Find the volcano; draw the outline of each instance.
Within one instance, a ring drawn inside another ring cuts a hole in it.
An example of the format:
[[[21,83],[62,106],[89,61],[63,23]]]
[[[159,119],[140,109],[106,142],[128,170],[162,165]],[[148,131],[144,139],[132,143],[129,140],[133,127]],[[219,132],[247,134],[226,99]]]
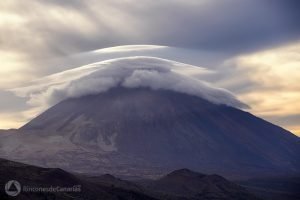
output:
[[[123,176],[157,176],[175,169],[187,168],[208,174],[215,173],[228,177],[252,177],[283,174],[294,174],[300,172],[300,142],[298,137],[281,128],[240,109],[234,105],[243,105],[230,94],[220,89],[212,89],[204,84],[190,85],[198,81],[188,81],[167,68],[163,68],[167,62],[151,62],[160,69],[155,68],[143,67],[150,59],[143,59],[133,60],[137,67],[129,73],[124,68],[106,71],[102,69],[96,72],[94,64],[89,70],[88,79],[80,78],[70,83],[68,89],[52,89],[56,97],[67,97],[22,127],[14,134],[1,134],[0,147],[0,156],[23,162],[46,167],[59,167],[73,172],[96,173],[107,173]],[[105,82],[109,87],[98,89],[105,83],[102,79],[99,83],[97,74],[106,74]],[[113,79],[107,79],[108,74],[113,75]],[[124,61],[117,65],[124,67]],[[91,79],[95,88],[91,89]]]
[[[213,104],[206,100],[193,96],[166,90],[153,90],[146,88],[128,89],[119,87],[97,95],[92,95],[66,100],[54,106],[24,126],[19,130],[25,138],[28,135],[38,135],[47,138],[61,137],[75,146],[83,149],[78,156],[75,152],[68,158],[70,152],[59,152],[64,161],[59,165],[63,164],[74,171],[81,170],[92,172],[97,171],[97,167],[111,168],[113,173],[118,173],[128,169],[141,171],[148,169],[170,169],[182,167],[194,169],[202,172],[211,173],[215,172],[226,175],[248,175],[253,176],[261,174],[292,172],[297,172],[299,164],[299,141],[297,137],[283,129],[256,117],[251,114],[229,106]],[[88,153],[95,152],[97,157],[104,159],[99,163],[90,157],[81,158],[83,152]],[[42,160],[47,160],[44,154]],[[42,151],[47,152],[48,147]],[[116,166],[120,166],[119,172]],[[80,159],[82,163],[78,163]]]

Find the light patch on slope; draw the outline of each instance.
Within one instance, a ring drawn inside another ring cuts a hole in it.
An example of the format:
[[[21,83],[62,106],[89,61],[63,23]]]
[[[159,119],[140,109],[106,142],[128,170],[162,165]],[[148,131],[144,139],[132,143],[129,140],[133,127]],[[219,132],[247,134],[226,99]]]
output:
[[[155,90],[160,89],[170,90],[200,97],[216,104],[223,104],[239,108],[246,108],[247,105],[238,100],[235,96],[225,89],[215,87],[190,75],[192,71],[199,74],[208,73],[205,69],[198,67],[160,58],[150,57],[144,57],[128,57],[108,60],[88,65],[53,75],[39,80],[33,85],[26,87],[12,90],[18,95],[25,97],[29,97],[29,104],[36,106],[49,106],[69,98],[75,98],[87,95],[96,94],[106,91],[114,87],[122,86],[127,88],[148,87]]]
[[[98,145],[103,151],[108,152],[116,151],[118,150],[116,146],[116,142],[115,141],[118,134],[117,132],[114,132],[112,135],[106,138],[104,138],[104,136],[100,134],[97,141],[98,143]]]
[[[90,145],[96,145],[104,152],[110,152],[119,150],[117,149],[115,140],[118,134],[116,133],[118,132],[115,132],[111,135],[106,135],[105,133],[99,134],[97,134],[97,140],[91,141]],[[73,134],[77,134],[82,132],[85,134],[86,134],[84,130],[83,132],[82,129],[89,128],[93,128],[97,129],[98,128],[94,126],[101,123],[100,121],[96,122],[91,119],[90,119],[84,115],[80,115],[72,121],[69,128],[71,129],[71,133]],[[81,142],[83,141],[78,141]]]

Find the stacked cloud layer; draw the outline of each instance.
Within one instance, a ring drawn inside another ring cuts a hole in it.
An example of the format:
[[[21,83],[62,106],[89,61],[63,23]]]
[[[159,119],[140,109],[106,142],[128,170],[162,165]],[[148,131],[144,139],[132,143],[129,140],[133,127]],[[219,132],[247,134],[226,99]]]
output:
[[[96,94],[107,91],[112,88],[121,86],[128,88],[147,87],[155,90],[160,89],[170,90],[200,97],[216,104],[222,104],[239,108],[247,108],[248,106],[240,101],[232,94],[228,91],[224,89],[214,87],[204,81],[194,78],[195,73],[202,74],[207,73],[206,69],[160,58],[139,56],[140,57],[128,57],[108,60],[88,65],[49,76],[41,79],[26,87],[16,89],[12,90],[18,95],[24,97],[29,97],[29,104],[36,106],[50,106],[69,98],[75,98],[83,96]],[[194,72],[192,76],[190,72]]]

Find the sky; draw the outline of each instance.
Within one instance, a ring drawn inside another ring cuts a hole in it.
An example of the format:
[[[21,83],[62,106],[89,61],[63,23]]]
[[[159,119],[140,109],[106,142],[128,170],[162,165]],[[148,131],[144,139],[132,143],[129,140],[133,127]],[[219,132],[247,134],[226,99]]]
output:
[[[163,0],[159,1],[143,0],[88,0],[84,1],[74,0],[47,0],[43,1],[35,0],[22,1],[12,0],[0,0],[0,128],[4,129],[20,127],[35,116],[41,111],[27,104],[28,99],[15,96],[9,89],[21,87],[32,81],[54,73],[60,72],[94,62],[125,56],[154,56],[178,61],[205,68],[212,72],[200,78],[217,86],[228,89],[244,102],[251,106],[250,112],[300,135],[300,88],[299,84],[300,76],[300,19],[300,2],[296,0],[253,0],[249,1],[233,0]]]

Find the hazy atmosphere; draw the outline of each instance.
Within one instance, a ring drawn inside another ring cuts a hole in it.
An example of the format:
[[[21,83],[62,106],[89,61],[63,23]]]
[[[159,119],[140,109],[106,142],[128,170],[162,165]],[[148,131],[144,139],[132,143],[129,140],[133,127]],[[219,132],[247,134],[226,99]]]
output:
[[[191,76],[195,82],[184,83],[184,88],[192,88],[199,83],[210,84],[217,88],[225,88],[224,92],[227,102],[232,100],[250,107],[245,110],[285,128],[300,137],[300,14],[299,10],[300,2],[295,0],[272,1],[268,0],[253,0],[249,1],[231,0],[218,1],[214,0],[164,0],[160,1],[142,0],[127,0],[121,1],[113,0],[65,1],[53,0],[45,1],[31,0],[27,1],[7,0],[1,0],[0,6],[0,129],[19,128],[49,106],[50,104],[32,102],[34,92],[27,92],[24,88],[36,91],[35,86],[39,86],[38,91],[46,91],[50,83],[57,84],[63,81],[68,82],[68,76],[52,75],[61,72],[93,63],[116,58],[132,56],[149,56],[172,60],[188,64],[176,72],[169,72],[171,78],[179,76]],[[163,83],[166,87],[172,84],[172,79]],[[70,72],[70,77],[74,78],[77,74]],[[153,78],[147,86],[153,85]],[[126,77],[126,73],[117,76]],[[158,70],[169,70],[162,67]],[[108,71],[109,76],[114,72]]]

